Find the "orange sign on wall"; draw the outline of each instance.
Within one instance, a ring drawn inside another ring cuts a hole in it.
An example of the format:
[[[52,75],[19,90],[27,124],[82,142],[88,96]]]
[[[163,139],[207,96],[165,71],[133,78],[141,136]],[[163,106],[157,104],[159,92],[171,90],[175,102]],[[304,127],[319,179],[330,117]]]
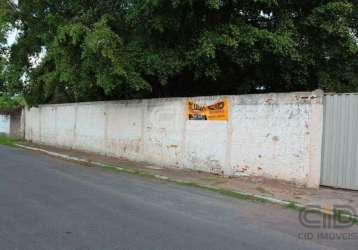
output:
[[[187,111],[188,119],[191,120],[228,120],[229,115],[228,112],[228,102],[227,98],[225,98],[219,101],[218,101],[211,105],[201,105],[189,100],[188,102],[187,100]]]

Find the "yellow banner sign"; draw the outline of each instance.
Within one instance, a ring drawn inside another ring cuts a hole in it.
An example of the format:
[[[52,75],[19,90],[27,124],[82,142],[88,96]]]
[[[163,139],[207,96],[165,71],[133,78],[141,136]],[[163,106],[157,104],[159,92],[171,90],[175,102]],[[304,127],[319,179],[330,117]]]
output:
[[[218,101],[211,105],[201,105],[189,100],[188,102],[187,100],[187,111],[188,119],[191,120],[228,120],[229,115],[228,106],[228,102],[227,98],[225,98],[219,101]]]

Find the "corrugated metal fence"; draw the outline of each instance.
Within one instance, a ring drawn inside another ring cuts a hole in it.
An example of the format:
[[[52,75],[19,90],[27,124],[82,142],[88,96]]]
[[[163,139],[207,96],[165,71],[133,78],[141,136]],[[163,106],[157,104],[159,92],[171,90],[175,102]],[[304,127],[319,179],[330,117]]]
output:
[[[358,190],[358,107],[358,93],[353,94],[327,94],[324,98],[324,123],[323,140],[321,184],[327,186]]]

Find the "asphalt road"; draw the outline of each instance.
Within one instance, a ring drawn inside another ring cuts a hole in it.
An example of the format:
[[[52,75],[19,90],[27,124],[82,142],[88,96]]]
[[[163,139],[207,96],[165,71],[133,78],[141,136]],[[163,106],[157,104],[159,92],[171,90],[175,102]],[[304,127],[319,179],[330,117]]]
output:
[[[309,229],[302,226],[298,220],[297,212],[268,204],[262,204],[227,197],[207,191],[119,173],[107,172],[101,169],[85,167],[32,152],[0,146],[0,249],[36,250],[45,249],[92,249],[96,250],[107,249],[206,249],[282,249],[286,250],[301,249],[357,249],[358,240],[320,240],[315,237],[311,240],[302,240],[299,236],[305,233],[333,232],[337,234],[358,233],[357,227],[341,230]]]

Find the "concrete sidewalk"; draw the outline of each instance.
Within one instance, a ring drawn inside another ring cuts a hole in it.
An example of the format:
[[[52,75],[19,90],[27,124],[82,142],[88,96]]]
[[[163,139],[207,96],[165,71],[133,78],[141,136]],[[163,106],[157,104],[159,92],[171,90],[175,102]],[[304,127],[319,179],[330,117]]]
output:
[[[220,189],[249,194],[279,203],[283,204],[288,203],[293,206],[318,206],[325,210],[329,209],[333,206],[340,205],[349,206],[355,209],[356,213],[355,216],[358,216],[358,191],[352,191],[322,187],[319,189],[310,189],[282,181],[262,178],[263,177],[233,177],[229,178],[202,172],[185,169],[166,168],[150,165],[144,162],[140,163],[128,161],[127,160],[71,150],[62,149],[53,147],[27,143],[22,143],[23,146],[57,157],[66,158],[87,165],[91,165],[91,163],[97,163],[95,165],[118,167],[120,169],[142,173],[155,176],[159,178],[174,180],[178,182],[191,183],[210,188]]]

